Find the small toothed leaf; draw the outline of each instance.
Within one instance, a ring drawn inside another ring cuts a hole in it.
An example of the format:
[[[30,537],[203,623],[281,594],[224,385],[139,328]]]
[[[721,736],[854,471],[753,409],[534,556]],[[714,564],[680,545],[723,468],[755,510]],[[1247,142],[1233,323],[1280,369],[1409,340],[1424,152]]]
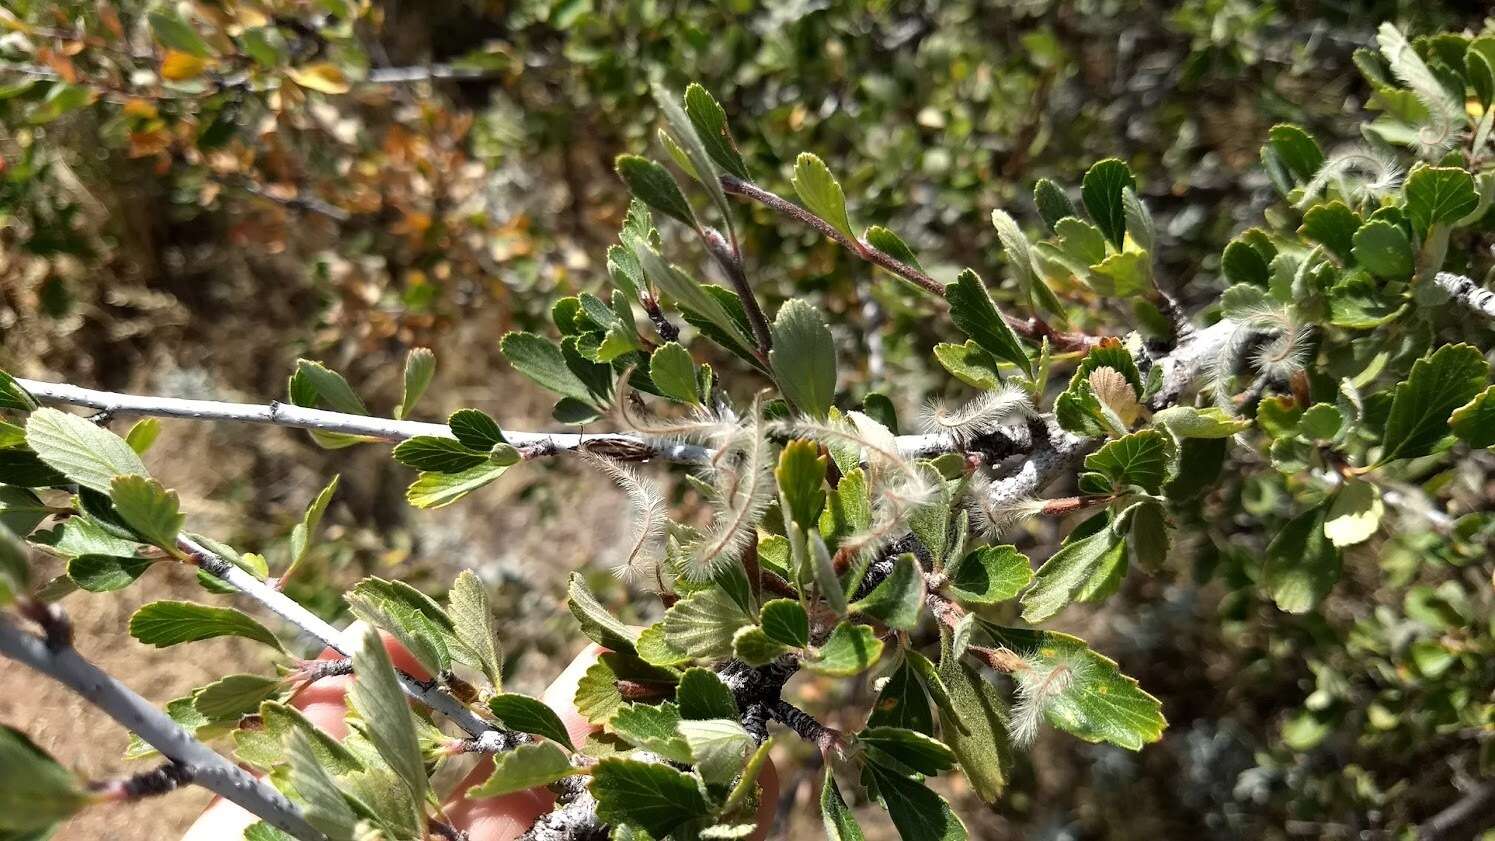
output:
[[[509,729],[545,737],[574,751],[575,747],[563,722],[551,708],[537,699],[514,693],[502,693],[489,699],[488,706],[495,716]]]
[[[222,608],[182,601],[162,600],[149,603],[137,610],[130,619],[129,628],[131,635],[142,643],[162,647],[223,636],[237,636],[261,642],[281,651],[282,646],[273,634],[258,622],[240,611],[230,608]]]
[[[32,412],[26,421],[26,442],[42,461],[77,484],[103,494],[108,494],[113,477],[125,475],[148,475],[147,469],[134,450],[121,438],[81,417],[44,406]]]
[[[414,407],[426,390],[434,376],[436,364],[433,352],[427,348],[414,348],[408,353],[404,370],[402,401],[395,411],[395,417],[402,419],[409,417]]]
[[[551,742],[520,744],[494,758],[494,770],[484,782],[468,790],[466,797],[472,798],[496,797],[546,785],[567,776],[575,771],[566,752]]]
[[[674,178],[665,167],[656,162],[637,155],[619,155],[615,162],[615,168],[634,196],[653,208],[694,228],[697,224],[693,211]]]
[[[856,240],[847,211],[845,197],[841,186],[820,158],[810,153],[802,153],[797,157],[791,182],[797,194],[807,208],[849,238]]]

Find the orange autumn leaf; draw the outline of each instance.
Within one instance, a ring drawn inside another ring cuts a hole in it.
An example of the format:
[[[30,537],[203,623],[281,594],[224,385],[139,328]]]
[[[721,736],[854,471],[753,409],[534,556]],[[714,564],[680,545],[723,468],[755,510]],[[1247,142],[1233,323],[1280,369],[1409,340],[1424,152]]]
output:
[[[163,78],[173,81],[180,81],[193,78],[201,74],[206,69],[206,60],[182,51],[172,49],[167,51],[161,65],[161,74]]]

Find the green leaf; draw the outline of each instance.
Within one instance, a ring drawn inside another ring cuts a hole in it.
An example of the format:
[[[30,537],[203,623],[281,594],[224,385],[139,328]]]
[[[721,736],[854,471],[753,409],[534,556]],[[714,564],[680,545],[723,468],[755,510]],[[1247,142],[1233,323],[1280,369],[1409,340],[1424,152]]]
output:
[[[929,698],[917,676],[905,658],[883,684],[876,701],[866,721],[868,727],[886,726],[907,728],[926,734],[933,734],[933,721]]]
[[[872,246],[908,266],[922,271],[922,267],[913,251],[896,233],[887,228],[879,226],[871,226],[864,231],[863,239]]]
[[[92,798],[81,780],[56,761],[18,730],[0,724],[0,831],[20,833],[43,830],[69,817],[90,803]]]
[[[137,454],[123,439],[83,418],[47,407],[36,409],[26,420],[26,442],[43,462],[79,485],[107,495],[110,491],[110,483],[115,476],[135,474],[148,475],[147,470]]]
[[[902,841],[963,841],[969,837],[965,827],[943,798],[922,784],[875,763],[869,763],[864,767],[877,786],[881,798]]]
[[[452,636],[450,619],[426,596],[403,582],[385,580],[371,577],[359,582],[344,598],[353,614],[365,622],[394,636],[422,666],[430,674],[438,674],[450,668],[450,651],[447,640]]]
[[[1266,288],[1270,281],[1270,269],[1268,260],[1254,246],[1243,240],[1238,239],[1229,243],[1224,250],[1221,260],[1221,269],[1227,279],[1233,284],[1249,284]]]
[[[687,764],[691,762],[692,756],[689,745],[679,731],[681,717],[675,704],[666,702],[655,705],[630,703],[621,705],[610,717],[607,723],[608,729],[629,744],[656,754],[669,761]]]
[[[67,563],[67,575],[80,587],[91,592],[109,592],[125,587],[137,580],[155,560],[130,556],[95,555],[86,554],[74,557]]]
[[[1085,278],[1086,283],[1098,293],[1106,297],[1125,298],[1141,295],[1148,292],[1152,285],[1149,260],[1146,255],[1132,250],[1111,254],[1098,264],[1090,266],[1090,272]]]
[[[1473,177],[1469,172],[1457,167],[1437,167],[1418,165],[1409,174],[1404,184],[1405,210],[1418,233],[1425,234],[1435,225],[1451,225],[1478,208],[1479,200]]]
[[[713,161],[725,171],[743,180],[750,180],[750,175],[729,131],[725,112],[712,95],[701,84],[693,83],[686,88],[684,96],[684,108],[697,137]]]
[[[1155,250],[1157,235],[1156,225],[1146,206],[1131,186],[1123,190],[1123,202],[1126,227],[1138,247],[1150,254]]]
[[[661,164],[637,155],[626,154],[617,156],[614,167],[634,196],[653,208],[694,228],[699,226],[692,209],[672,175]]]
[[[727,203],[725,195],[713,168],[711,155],[697,133],[693,123],[682,108],[659,85],[652,87],[652,95],[670,127],[675,140],[690,162],[688,169],[710,195],[730,233],[731,221],[731,208]]]
[[[1410,241],[1401,226],[1382,220],[1372,220],[1362,225],[1354,234],[1352,249],[1355,261],[1376,276],[1384,279],[1401,281],[1410,279],[1415,267],[1415,255]]]
[[[1078,211],[1063,189],[1050,179],[1040,178],[1034,185],[1033,195],[1035,206],[1048,228],[1052,231],[1061,219],[1077,216]]]
[[[1149,494],[1158,494],[1167,475],[1169,463],[1172,456],[1172,443],[1167,434],[1157,429],[1145,429],[1108,442],[1099,450],[1085,458],[1085,468],[1104,477],[1106,483],[1087,482],[1084,475],[1080,481],[1083,492],[1095,494],[1118,493],[1130,486],[1140,487]]]
[[[556,712],[539,700],[524,695],[512,693],[501,693],[489,699],[488,706],[495,716],[509,729],[542,736],[575,751],[575,747],[564,724]]]
[[[755,746],[754,739],[737,720],[735,712],[733,717],[682,721],[678,728],[688,746],[695,768],[707,783],[715,785],[727,785],[743,770],[744,761]]]
[[[504,335],[500,343],[501,352],[517,371],[544,388],[561,395],[572,398],[589,405],[596,405],[596,399],[590,387],[569,366],[559,346],[535,334],[524,332],[511,332]]]
[[[1013,598],[1029,584],[1033,576],[1030,559],[1010,545],[981,547],[967,554],[953,572],[950,583],[951,593],[960,602],[970,604],[994,604]]]
[[[756,667],[764,666],[793,649],[768,637],[760,626],[745,626],[734,633],[733,644],[734,656],[751,666]]]
[[[161,45],[190,54],[199,58],[209,58],[212,54],[207,43],[195,29],[176,15],[168,12],[156,11],[148,15],[149,22],[156,39]]]
[[[681,345],[675,342],[668,342],[655,350],[649,358],[649,378],[662,395],[676,401],[692,405],[699,405],[703,402],[698,387],[697,370],[692,357]]]
[[[259,707],[261,726],[258,730],[237,727],[237,719],[234,724],[235,757],[265,771],[286,762],[285,739],[292,730],[298,730],[307,736],[317,761],[336,776],[363,770],[360,761],[349,749],[312,723],[299,709],[274,701],[265,701]]]
[[[0,525],[10,529],[20,535],[29,535],[39,523],[51,514],[51,509],[33,492],[23,488],[0,485]]]
[[[1467,403],[1452,412],[1450,419],[1450,426],[1456,435],[1474,448],[1484,448],[1495,446],[1495,386],[1491,386],[1478,394]]]
[[[521,744],[495,757],[493,772],[483,783],[468,790],[466,798],[484,798],[501,796],[549,784],[574,772],[569,756],[552,742]]]
[[[1131,508],[1128,532],[1131,557],[1135,558],[1147,571],[1161,570],[1168,554],[1170,539],[1164,508],[1160,503],[1148,501]]]
[[[340,476],[334,476],[318,494],[307,508],[300,522],[294,526],[289,539],[290,562],[286,575],[302,562],[307,554],[312,540],[340,482]]]
[[[943,743],[926,734],[905,728],[869,726],[856,736],[859,742],[876,748],[905,766],[922,774],[933,776],[954,767],[956,760],[954,752]]]
[[[589,667],[580,680],[574,698],[578,712],[593,724],[604,724],[623,703],[617,683],[621,679],[637,683],[667,695],[676,686],[678,675],[671,670],[654,666],[631,654],[608,652],[601,655],[596,663]]]
[[[428,387],[434,375],[436,365],[434,353],[429,348],[413,348],[407,355],[404,372],[402,400],[395,412],[395,418],[404,419],[409,417],[415,405],[420,399]]]
[[[633,653],[639,636],[638,632],[617,619],[602,606],[588,588],[581,575],[572,572],[567,585],[568,606],[586,636],[611,651],[627,653]]]
[[[783,395],[801,411],[818,419],[825,417],[834,399],[837,377],[835,346],[832,336],[821,315],[813,306],[800,299],[790,299],[780,309],[771,328],[773,347],[769,354],[775,379]]]
[[[1120,537],[1110,528],[1103,529],[1078,539],[1070,538],[1038,570],[1035,583],[1021,598],[1024,622],[1037,623],[1050,618],[1071,601],[1102,565],[1106,555],[1122,545]]]
[[[449,593],[447,610],[452,622],[456,639],[477,665],[491,686],[496,689],[502,686],[503,652],[498,635],[498,627],[492,612],[485,587],[479,577],[472,570],[463,570],[457,577]]]
[[[1324,535],[1335,547],[1344,547],[1360,543],[1370,538],[1378,529],[1384,510],[1379,488],[1361,479],[1350,479],[1336,492],[1330,505],[1324,521]]]
[[[892,628],[900,630],[911,630],[917,626],[925,598],[925,587],[923,574],[916,557],[909,552],[895,557],[891,573],[863,598],[849,605],[852,611],[877,619]]]
[[[509,465],[500,465],[489,462],[481,464],[458,473],[422,472],[406,490],[406,499],[413,506],[423,509],[440,508],[458,501],[468,494],[485,486],[498,478],[507,470]]]
[[[263,821],[258,821],[245,829],[243,835],[243,841],[294,841],[293,837],[267,824]]]
[[[925,684],[937,698],[941,737],[959,760],[962,771],[977,794],[987,803],[996,803],[1005,787],[1012,760],[1012,748],[1008,731],[1008,715],[1006,702],[996,687],[952,654],[948,638],[942,638],[942,653],[938,672],[934,672],[922,655],[911,656],[910,661],[924,673]]]
[[[1339,577],[1342,563],[1340,549],[1328,540],[1324,533],[1327,505],[1319,505],[1296,517],[1281,529],[1268,546],[1264,575],[1265,583],[1279,609],[1291,613],[1304,613],[1312,609],[1327,594]]]
[[[1016,335],[1002,317],[976,273],[968,269],[961,272],[956,281],[946,287],[946,297],[950,305],[951,320],[981,348],[998,359],[1010,362],[1031,376],[1031,363]]]
[[[827,841],[865,841],[865,837],[851,809],[843,798],[837,786],[832,768],[827,764],[824,777],[822,791],[819,802]]]
[[[1324,163],[1324,155],[1316,140],[1300,127],[1292,124],[1277,124],[1270,129],[1268,142],[1276,157],[1299,182],[1307,182],[1315,176]]]
[[[806,668],[819,674],[835,677],[851,677],[869,668],[881,657],[884,645],[871,627],[843,621],[835,627],[831,635],[803,664]]]
[[[840,185],[821,159],[811,153],[802,153],[797,157],[791,182],[797,194],[808,209],[852,240],[856,240],[847,212],[845,197]]]
[[[1015,220],[1007,213],[999,209],[994,209],[991,214],[991,219],[1018,286],[1028,304],[1032,306],[1033,287],[1038,281],[1034,270],[1029,241]]]
[[[730,349],[734,347],[746,353],[749,359],[753,359],[751,351],[756,346],[748,337],[744,322],[734,317],[720,298],[689,276],[664,260],[657,250],[637,237],[626,237],[625,242],[637,256],[646,276],[685,311],[696,316],[718,332],[722,338],[711,337]]]
[[[1136,181],[1128,166],[1118,159],[1112,158],[1095,163],[1084,175],[1081,192],[1082,201],[1093,222],[1099,227],[1113,246],[1118,250],[1122,249],[1126,230],[1122,192],[1127,188],[1136,189]]]
[[[780,455],[775,475],[780,494],[785,506],[784,514],[793,522],[807,528],[818,523],[826,500],[825,479],[829,459],[820,454],[818,443],[811,440],[797,439],[786,444]]]
[[[817,591],[837,617],[844,616],[848,610],[847,596],[834,567],[833,560],[819,532],[812,530],[803,541],[807,551],[811,572]],[[790,533],[791,546],[801,544],[800,532],[797,526],[791,526]]]
[[[664,616],[665,638],[671,647],[690,654],[693,658],[713,660],[731,657],[733,637],[739,628],[753,623],[753,618],[723,590],[714,586],[688,594],[670,607]]]
[[[134,423],[125,436],[126,443],[138,454],[142,455],[149,450],[159,435],[161,426],[159,420],[155,418],[143,418]]]
[[[314,398],[318,397],[334,410],[342,413],[362,415],[368,415],[366,407],[342,375],[319,362],[298,358],[293,376],[292,391],[294,397],[298,391],[297,380]],[[297,405],[311,405],[299,402],[293,399]]]
[[[792,648],[804,648],[810,644],[810,629],[808,616],[804,608],[799,602],[789,599],[777,599],[765,603],[760,611],[760,622],[764,632],[770,639]]]
[[[357,822],[357,816],[344,798],[338,784],[316,759],[315,751],[307,735],[299,730],[292,730],[287,735],[287,754],[290,766],[289,786],[299,796],[307,821],[334,840],[352,838]]]
[[[8,372],[0,371],[0,409],[7,409],[22,412],[30,412],[36,410],[40,404]]]
[[[1406,381],[1396,386],[1382,441],[1383,451],[1378,464],[1401,458],[1412,458],[1430,454],[1450,433],[1449,419],[1452,412],[1472,400],[1486,385],[1489,367],[1480,351],[1467,344],[1445,345],[1415,363]]]
[[[735,718],[740,714],[732,692],[714,672],[703,668],[692,668],[683,672],[677,689],[676,696],[682,718],[691,720],[721,718]]]
[[[606,823],[637,826],[656,838],[664,838],[683,824],[707,816],[710,810],[697,779],[665,765],[609,756],[601,760],[594,766],[590,786],[591,793],[598,800],[597,815]]]
[[[210,720],[232,719],[236,722],[241,716],[256,712],[262,703],[276,694],[282,685],[280,680],[253,674],[233,674],[220,679],[194,692],[192,697],[194,705],[203,716]]]
[[[177,493],[165,489],[156,481],[141,475],[115,476],[111,483],[109,495],[116,511],[131,529],[153,545],[175,551],[176,539],[186,519],[180,512]]]
[[[30,572],[27,546],[8,526],[0,525],[0,606],[5,606],[16,599],[29,593]]]
[[[1179,439],[1211,439],[1226,438],[1251,427],[1250,419],[1233,416],[1219,407],[1196,408],[1187,406],[1173,406],[1155,413],[1152,418],[1155,424],[1165,428]]]
[[[973,341],[967,340],[964,344],[940,343],[936,344],[933,350],[936,360],[952,375],[962,382],[981,390],[994,390],[1002,383],[996,358],[978,346]]]
[[[379,754],[405,786],[414,802],[419,803],[425,799],[428,781],[412,715],[399,680],[378,632],[372,627],[366,627],[352,654],[355,679],[353,687],[348,694],[349,705],[367,725],[364,732]]]
[[[130,634],[142,643],[162,647],[223,636],[237,636],[261,642],[279,650],[283,650],[275,636],[260,623],[236,609],[215,607],[183,601],[161,600],[144,605],[132,615],[129,624]]]
[[[1044,717],[1053,726],[1089,742],[1104,741],[1134,751],[1160,738],[1167,723],[1161,712],[1161,703],[1138,686],[1136,681],[1120,672],[1115,662],[1090,649],[1083,640],[1058,632],[985,626],[998,643],[1019,654],[1036,674],[1051,674],[1057,668],[1069,669],[1069,688],[1048,699],[1043,708]],[[967,768],[966,760],[962,756],[962,767]],[[947,734],[946,741],[954,746]]]
[[[393,458],[401,464],[418,470],[454,474],[463,472],[488,461],[488,453],[472,450],[453,438],[421,435],[412,437],[397,444],[392,451]]]
[[[448,417],[448,425],[459,442],[470,449],[482,452],[490,452],[495,446],[508,443],[496,421],[489,415],[477,409],[460,409]]]
[[[1352,254],[1353,238],[1361,224],[1361,217],[1342,202],[1336,201],[1313,206],[1305,212],[1299,233],[1308,239],[1321,244],[1342,261],[1350,261]]]

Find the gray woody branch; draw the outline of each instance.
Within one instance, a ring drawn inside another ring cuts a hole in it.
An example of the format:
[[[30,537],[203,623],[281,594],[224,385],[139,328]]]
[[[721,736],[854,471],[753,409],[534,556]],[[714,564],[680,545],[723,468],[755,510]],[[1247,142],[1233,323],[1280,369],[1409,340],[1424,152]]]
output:
[[[1495,292],[1481,287],[1472,278],[1447,272],[1439,272],[1434,279],[1434,283],[1449,295],[1451,299],[1472,311],[1488,318],[1495,319]]]
[[[299,809],[275,789],[252,776],[200,742],[154,706],[82,657],[72,646],[49,646],[46,641],[18,628],[8,617],[0,614],[0,653],[60,682],[137,735],[169,759],[186,769],[191,781],[236,804],[271,825],[302,841],[325,841],[325,836],[307,822]]]
[[[351,653],[351,641],[345,639],[343,633],[273,587],[215,554],[199,543],[185,536],[178,537],[178,545],[195,559],[202,570],[236,589],[318,641],[346,656]],[[431,682],[421,682],[402,672],[399,676],[402,687],[407,695],[446,716],[490,751],[502,750],[512,746],[513,735],[499,729],[475,714],[466,706]]]

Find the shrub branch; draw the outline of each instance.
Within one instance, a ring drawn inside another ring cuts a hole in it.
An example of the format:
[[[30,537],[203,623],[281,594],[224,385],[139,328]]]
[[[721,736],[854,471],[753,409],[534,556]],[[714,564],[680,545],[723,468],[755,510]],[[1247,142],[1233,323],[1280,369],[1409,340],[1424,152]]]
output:
[[[21,630],[7,617],[0,614],[0,653],[60,682],[137,735],[180,768],[173,774],[203,787],[244,808],[267,823],[302,841],[326,841],[323,834],[310,825],[297,807],[275,789],[246,772],[204,745],[153,705],[84,658],[72,646],[53,646],[43,639]]]

